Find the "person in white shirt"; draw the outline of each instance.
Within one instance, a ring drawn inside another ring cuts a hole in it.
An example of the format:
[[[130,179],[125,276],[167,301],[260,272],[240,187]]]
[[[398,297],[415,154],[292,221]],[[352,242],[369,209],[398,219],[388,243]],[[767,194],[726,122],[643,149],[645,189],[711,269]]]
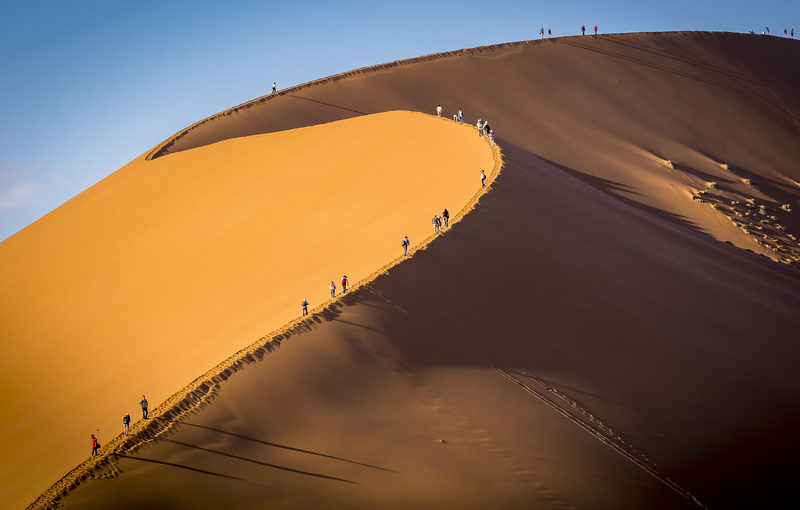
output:
[[[442,108],[440,104],[438,104],[436,110],[438,118],[439,117],[441,117],[442,112]]]

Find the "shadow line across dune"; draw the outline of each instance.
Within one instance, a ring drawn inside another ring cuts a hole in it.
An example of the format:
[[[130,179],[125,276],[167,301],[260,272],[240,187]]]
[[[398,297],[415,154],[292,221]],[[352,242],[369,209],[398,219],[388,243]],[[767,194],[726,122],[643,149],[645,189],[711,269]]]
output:
[[[195,427],[242,439],[264,445],[287,450],[326,458],[353,464],[373,469],[391,472],[396,472],[390,469],[327,454],[285,445],[254,438],[240,434],[223,430],[217,428],[181,421],[176,422],[188,426]]]

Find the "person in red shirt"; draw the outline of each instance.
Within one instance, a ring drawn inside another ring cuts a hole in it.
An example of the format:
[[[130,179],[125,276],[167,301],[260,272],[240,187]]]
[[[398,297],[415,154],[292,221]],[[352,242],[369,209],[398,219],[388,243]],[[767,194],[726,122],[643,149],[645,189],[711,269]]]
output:
[[[91,441],[92,451],[91,456],[98,456],[99,443],[95,435],[91,433]]]
[[[595,35],[597,35],[597,31],[598,29],[597,25],[594,25],[594,31]]]
[[[344,275],[341,280],[342,290],[342,291],[344,294],[347,290],[348,279],[346,275]]]

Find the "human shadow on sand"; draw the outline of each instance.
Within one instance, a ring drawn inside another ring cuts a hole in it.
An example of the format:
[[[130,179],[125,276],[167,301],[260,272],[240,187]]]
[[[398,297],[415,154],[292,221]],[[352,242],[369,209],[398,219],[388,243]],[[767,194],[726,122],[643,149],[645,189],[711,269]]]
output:
[[[353,464],[373,469],[391,472],[396,472],[390,469],[336,456],[323,453],[275,443],[216,428],[187,422],[183,421],[179,421],[180,424],[203,429],[238,438],[264,445],[305,454],[317,456],[339,461]]]
[[[116,457],[157,464],[175,467],[207,475],[239,481],[247,484],[265,488],[269,488],[269,487],[246,480],[239,477],[193,467],[181,464],[147,458],[133,456],[122,454],[111,454]]]
[[[217,450],[215,450],[170,439],[162,439],[161,441],[214,454],[236,459],[276,469],[303,475],[313,477],[354,484],[358,484],[358,482],[325,474],[310,472],[265,462]]]

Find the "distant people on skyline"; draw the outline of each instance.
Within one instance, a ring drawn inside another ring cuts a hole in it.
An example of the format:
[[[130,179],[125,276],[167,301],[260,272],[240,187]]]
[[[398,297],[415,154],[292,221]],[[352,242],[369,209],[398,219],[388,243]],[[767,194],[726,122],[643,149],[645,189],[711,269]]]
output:
[[[441,220],[439,218],[435,213],[432,219],[432,224],[434,232],[434,234],[438,233],[440,229],[441,224]]]
[[[348,279],[346,275],[344,275],[341,280],[342,289],[342,293],[346,293],[347,289]]]
[[[129,430],[129,426],[131,419],[129,413],[126,413],[123,417],[123,427],[124,435],[128,437]]]
[[[790,35],[793,39],[794,37],[794,28],[792,28],[790,32]]]
[[[407,252],[410,242],[407,236],[404,236],[401,242],[401,245],[403,249],[403,256],[407,256]]]
[[[276,93],[276,82],[273,82],[272,87],[272,93]]]
[[[770,35],[770,30],[768,26],[767,27],[766,25],[765,30],[766,35]]]
[[[484,134],[488,136],[491,129],[489,125],[488,120],[486,120],[485,122],[484,120],[483,128]]]
[[[495,135],[493,131],[494,130],[490,130],[488,135],[489,137],[491,147],[495,145]]]
[[[142,409],[143,420],[148,418],[148,402],[144,394],[143,397],[140,401],[140,405]]]
[[[784,36],[787,37],[788,33],[787,29],[785,27],[783,31],[784,32]]]
[[[552,33],[550,28],[549,27],[547,31],[548,37],[549,38],[551,38]]]
[[[308,301],[304,298],[302,302],[302,316],[307,316],[308,314],[308,305],[309,305]]]
[[[581,27],[581,31],[582,35],[585,35],[585,25],[582,25]]]
[[[444,227],[447,228],[449,225],[449,220],[450,214],[449,216],[449,211],[445,208],[443,212],[442,213],[442,218],[444,223]]]
[[[458,121],[459,123],[463,123],[463,112],[461,108],[462,107],[459,107],[457,113]]]
[[[438,118],[439,117],[441,117],[442,112],[442,108],[440,104],[438,104],[436,110]]]
[[[481,186],[484,187],[485,187],[485,183],[486,177],[485,173],[483,169],[480,170],[480,174]]]
[[[597,35],[598,28],[596,24],[594,26],[594,34]]]
[[[336,287],[333,280],[332,282],[331,280],[329,288],[330,290],[332,300],[334,298],[335,298]]]
[[[477,122],[476,123],[477,131],[480,137],[481,136],[483,135],[483,123],[482,119],[479,118]]]
[[[540,38],[543,39],[544,37],[544,29],[542,26],[540,29]]]
[[[95,435],[91,433],[91,448],[92,446],[91,456],[93,457],[98,455],[99,443]]]

